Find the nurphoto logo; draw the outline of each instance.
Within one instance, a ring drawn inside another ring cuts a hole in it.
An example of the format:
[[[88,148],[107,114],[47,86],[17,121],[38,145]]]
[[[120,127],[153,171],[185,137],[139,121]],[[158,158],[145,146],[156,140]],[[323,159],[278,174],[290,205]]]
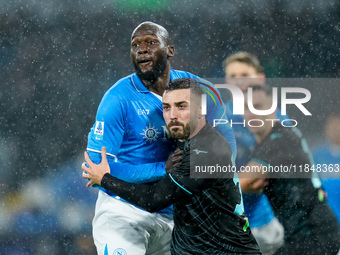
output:
[[[311,93],[308,89],[296,87],[281,87],[281,103],[280,107],[282,116],[287,115],[287,105],[295,105],[305,116],[309,116],[313,115],[305,108],[304,104],[310,101],[311,97]],[[280,121],[283,127],[295,127],[299,123],[294,119],[264,119],[266,120],[258,119],[251,119],[247,121],[239,122],[235,122],[231,119],[214,119],[213,124],[214,127],[225,124],[230,123],[230,125],[240,125],[252,127],[262,127],[265,121],[271,121],[273,126],[276,121]],[[256,109],[253,103],[253,87],[247,87],[247,107],[252,114],[259,116],[265,116],[274,113],[278,107],[278,87],[272,87],[272,106],[268,109]],[[226,84],[216,84],[215,87],[219,89],[227,89],[231,93],[233,101],[233,115],[244,115],[245,111],[245,98],[244,93],[241,89],[234,85]],[[207,115],[207,94],[202,94],[202,114]],[[211,90],[217,94],[215,90]],[[211,93],[208,94],[212,97]],[[255,123],[260,123],[256,125]]]

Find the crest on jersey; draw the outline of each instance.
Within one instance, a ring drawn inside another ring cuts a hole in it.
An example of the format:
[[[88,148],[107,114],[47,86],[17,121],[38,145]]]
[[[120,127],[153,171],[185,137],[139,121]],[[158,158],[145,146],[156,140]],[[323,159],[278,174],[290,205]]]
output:
[[[150,123],[149,122],[149,127],[145,126],[147,127],[144,129],[143,128],[143,133],[141,133],[139,134],[144,136],[142,137],[147,140],[147,141],[151,143],[152,141],[156,141],[158,137],[158,135],[162,134],[161,133],[161,132],[156,131],[159,130],[153,126],[152,127]]]
[[[95,139],[98,140],[103,140],[104,128],[104,122],[96,121],[94,132]]]

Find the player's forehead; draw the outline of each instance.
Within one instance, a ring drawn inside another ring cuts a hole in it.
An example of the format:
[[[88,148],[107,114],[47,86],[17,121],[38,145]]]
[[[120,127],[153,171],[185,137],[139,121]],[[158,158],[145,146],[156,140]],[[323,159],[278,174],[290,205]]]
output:
[[[135,39],[136,38],[144,36],[152,36],[157,38],[161,41],[164,41],[167,36],[167,33],[165,29],[158,25],[153,23],[143,23],[137,27],[133,32],[131,36],[131,41]]]
[[[231,75],[237,73],[258,74],[257,73],[256,68],[252,66],[247,63],[238,61],[235,61],[230,63],[226,66],[226,70],[225,70],[227,75]]]
[[[175,90],[167,91],[163,94],[163,103],[170,104],[175,104],[179,102],[186,102],[190,103],[190,90],[189,88],[187,89],[179,89]]]
[[[335,115],[328,117],[326,121],[327,124],[330,125],[335,125],[339,127],[340,129],[340,124],[339,126],[340,120],[340,115]]]

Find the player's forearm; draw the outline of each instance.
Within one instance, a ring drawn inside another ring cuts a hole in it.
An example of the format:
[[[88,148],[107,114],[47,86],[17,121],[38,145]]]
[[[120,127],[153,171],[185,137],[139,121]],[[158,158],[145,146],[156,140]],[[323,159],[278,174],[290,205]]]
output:
[[[242,178],[238,179],[240,180],[241,189],[243,193],[261,193],[267,182],[267,179],[262,178],[258,179],[250,178]]]
[[[123,199],[129,202],[134,205],[142,208],[147,211],[152,212],[156,212],[167,207],[175,202],[180,196],[172,194],[173,189],[174,188],[167,184],[161,184],[162,188],[161,186],[156,184],[150,185],[130,183],[120,180],[116,178],[109,174],[105,174],[102,179],[101,184],[102,187],[107,190],[114,193]]]
[[[123,180],[127,182],[136,183],[141,183],[154,182],[159,180],[163,178],[166,174],[164,166],[164,162],[158,162],[145,164],[135,165],[130,164],[126,163],[121,163],[109,162],[110,170],[111,175],[119,179]]]
[[[142,183],[153,182],[162,179],[166,174],[164,166],[164,162],[158,162],[145,164],[135,165],[124,163],[115,162],[115,159],[109,156],[107,158],[109,163],[111,175],[119,179],[123,180],[127,182],[136,183]],[[96,152],[88,151],[89,156],[92,161],[98,165],[101,161],[101,154]]]

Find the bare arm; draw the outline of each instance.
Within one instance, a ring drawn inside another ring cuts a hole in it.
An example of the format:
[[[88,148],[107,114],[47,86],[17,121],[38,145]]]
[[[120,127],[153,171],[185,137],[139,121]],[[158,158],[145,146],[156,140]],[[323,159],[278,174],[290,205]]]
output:
[[[241,187],[243,193],[258,193],[262,192],[264,187],[268,184],[267,173],[263,173],[262,165],[256,162],[252,161],[251,161],[247,164],[246,169],[255,169],[259,171],[255,171],[245,172],[240,172],[238,173]]]

